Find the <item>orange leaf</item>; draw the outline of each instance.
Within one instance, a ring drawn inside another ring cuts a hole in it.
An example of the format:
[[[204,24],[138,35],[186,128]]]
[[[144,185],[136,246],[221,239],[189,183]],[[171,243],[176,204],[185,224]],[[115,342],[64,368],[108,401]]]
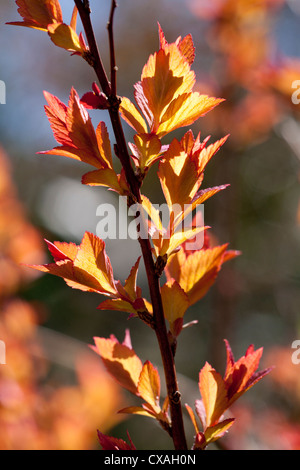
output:
[[[116,438],[102,434],[100,431],[97,431],[100,444],[102,448],[102,450],[136,450],[136,449],[131,440],[129,434],[128,436],[130,443],[130,444],[121,439]]]
[[[198,189],[198,171],[195,162],[185,153],[177,139],[174,139],[159,165],[158,175],[160,180],[165,198],[167,203],[170,208],[176,204],[184,205],[189,203]]]
[[[141,361],[138,357],[133,349],[126,345],[118,342],[116,338],[112,337],[108,339],[96,337],[94,337],[95,346],[91,346],[94,351],[99,354],[107,370],[121,386],[128,390],[135,395],[138,394],[138,387],[139,379],[143,366]]]
[[[51,264],[44,265],[28,266],[40,271],[49,273],[63,278],[69,286],[85,291],[90,291],[118,297],[118,293],[113,276],[112,268],[109,259],[106,254],[104,241],[89,232],[86,232],[80,245],[68,244],[70,245],[57,242],[53,244],[48,243],[49,248],[56,262]]]
[[[160,138],[180,127],[192,125],[197,120],[225,100],[220,98],[210,97],[206,95],[200,95],[197,91],[180,95],[175,99],[173,100],[165,111],[161,119],[160,123],[156,130],[156,133]]]
[[[129,406],[118,411],[118,413],[132,414],[144,416],[148,417],[153,418],[155,419],[156,417],[155,413],[151,412],[150,412],[141,406]]]
[[[135,309],[131,303],[125,300],[121,299],[108,299],[104,301],[97,307],[100,310],[106,310],[119,311],[128,313],[132,315],[136,315],[137,313],[136,309]]]
[[[160,380],[158,372],[156,368],[148,361],[146,361],[142,369],[139,379],[138,388],[138,392],[139,396],[145,400],[156,412],[160,412],[159,402],[160,394]]]
[[[7,24],[15,25],[24,26],[36,29],[47,30],[49,24],[62,23],[63,21],[61,8],[58,0],[15,0],[18,7],[18,12],[23,19],[23,22],[12,22]]]
[[[167,279],[173,278],[177,281],[188,296],[190,305],[192,305],[203,297],[214,282],[218,273],[220,270],[223,263],[226,260],[225,255],[228,244],[211,248],[198,250],[190,254],[186,253],[182,250],[172,256],[168,262],[166,268]],[[239,253],[235,252],[236,257]]]
[[[136,159],[138,165],[142,170],[146,167],[150,167],[156,160],[160,158],[161,154],[161,142],[155,134],[147,134],[142,133],[134,135],[135,146],[131,145],[132,150],[134,150]]]
[[[217,423],[220,418],[226,409],[228,404],[227,397],[227,389],[223,380],[220,374],[218,373],[206,362],[205,366],[201,369],[199,376],[199,387],[206,414],[206,424],[207,428]]]
[[[119,109],[120,113],[123,119],[134,129],[139,133],[147,133],[147,126],[145,121],[135,106],[128,98],[124,97],[123,96]]]
[[[49,93],[45,92],[45,97],[48,103],[45,109],[48,118],[56,140],[61,146],[48,151],[39,152],[43,154],[48,154],[61,155],[85,162],[99,169],[111,167],[111,161],[110,144],[107,131],[104,123],[100,123],[97,130],[97,137],[90,118],[76,91],[72,88],[67,108],[59,99]]]
[[[120,184],[118,176],[113,169],[109,168],[103,168],[103,169],[91,171],[83,175],[82,179],[82,183],[86,185],[93,186],[103,186],[115,191],[122,195],[125,194],[123,189]]]
[[[189,305],[188,297],[178,283],[174,280],[171,280],[164,284],[161,290],[161,293],[165,318],[170,322],[170,328],[171,332],[177,336],[179,332],[174,332],[174,325],[177,319],[182,319]]]
[[[230,418],[225,420],[221,421],[213,426],[208,427],[205,431],[204,434],[206,441],[207,445],[217,440],[223,436],[233,424],[235,420],[235,418]]]
[[[76,32],[72,28],[72,27],[64,23],[58,24],[50,24],[48,27],[48,33],[53,43],[57,46],[69,51],[73,52],[77,52],[81,54],[84,52],[78,36]]]
[[[169,44],[166,40],[162,30],[159,25],[160,50],[151,55],[143,69],[141,76],[141,81],[135,84],[135,100],[146,120],[142,116],[135,106],[127,99],[122,100],[120,111],[123,118],[139,133],[147,133],[147,122],[151,133],[160,138],[179,127],[190,125],[217,105],[224,100],[202,95],[192,91],[195,83],[195,74],[191,69],[195,54],[194,47],[191,34],[183,38],[179,37],[174,43]]]

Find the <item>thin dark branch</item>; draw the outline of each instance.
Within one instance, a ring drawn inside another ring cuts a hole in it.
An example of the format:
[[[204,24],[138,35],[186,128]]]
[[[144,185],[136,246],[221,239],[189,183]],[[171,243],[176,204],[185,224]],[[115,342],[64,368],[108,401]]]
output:
[[[75,4],[77,7],[85,32],[91,56],[91,60],[90,62],[94,69],[98,78],[101,87],[103,92],[108,96],[111,94],[111,87],[104,68],[99,52],[90,18],[91,12],[90,8],[89,1],[85,0],[74,0]]]
[[[170,406],[172,425],[172,437],[174,444],[175,450],[187,450],[187,446],[184,429],[180,395],[178,388],[174,359],[170,344],[169,343],[160,290],[159,276],[156,270],[151,248],[150,238],[139,238],[139,239],[147,276],[153,310],[153,325],[158,342],[162,359],[165,375],[166,383]],[[119,100],[114,90],[115,84],[111,85],[109,82],[102,64],[91,23],[89,3],[85,0],[74,0],[79,12],[93,60],[91,63],[97,76],[102,89],[109,99],[110,104],[109,111],[111,121],[116,141],[117,154],[120,160],[126,176],[127,182],[130,188],[132,200],[141,204],[140,183],[133,170],[129,153],[120,118],[118,106]],[[111,66],[115,67],[112,20],[116,6],[113,0],[110,18],[110,33],[111,62]]]
[[[115,54],[114,38],[113,29],[114,14],[117,7],[117,3],[116,0],[112,0],[110,15],[109,20],[107,25],[109,40],[110,55],[111,79],[111,93],[116,96],[117,92],[116,87],[117,89],[116,82],[116,76],[117,70]]]

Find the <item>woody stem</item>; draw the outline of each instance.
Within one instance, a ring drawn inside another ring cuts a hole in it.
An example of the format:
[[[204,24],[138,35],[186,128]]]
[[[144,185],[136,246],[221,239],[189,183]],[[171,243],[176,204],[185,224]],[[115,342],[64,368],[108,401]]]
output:
[[[157,337],[163,364],[169,401],[172,424],[172,439],[176,450],[186,450],[187,446],[184,429],[180,395],[178,388],[174,358],[168,338],[160,289],[159,275],[156,273],[151,244],[149,238],[140,237],[139,241],[145,266],[153,310],[154,329]],[[78,10],[84,28],[90,51],[93,59],[92,64],[102,89],[106,95],[110,104],[109,113],[116,141],[117,152],[126,176],[127,183],[136,202],[141,203],[140,183],[133,169],[119,114],[119,100],[116,94],[115,85],[115,73],[116,69],[115,60],[112,25],[113,14],[117,4],[112,0],[112,5],[109,25],[109,29],[112,81],[114,82],[110,85],[103,66],[96,42],[90,16],[89,2],[85,0],[74,0]]]

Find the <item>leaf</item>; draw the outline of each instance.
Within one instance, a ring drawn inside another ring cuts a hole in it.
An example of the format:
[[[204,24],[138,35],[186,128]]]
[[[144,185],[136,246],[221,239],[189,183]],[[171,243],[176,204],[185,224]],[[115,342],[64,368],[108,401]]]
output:
[[[176,252],[176,251],[183,243],[192,238],[209,227],[205,227],[199,226],[201,227],[196,227],[189,229],[176,232],[169,237],[171,238],[165,238],[164,241],[165,242],[162,246],[161,250],[159,251],[159,255],[162,256],[166,255],[169,256]]]
[[[201,370],[199,376],[199,388],[205,410],[206,414],[206,424],[207,428],[217,423],[220,418],[226,409],[228,404],[227,397],[227,389],[221,375],[206,362],[205,366]]]
[[[232,352],[228,342],[225,340],[227,355],[227,364],[224,379],[228,388],[228,398],[230,406],[243,394],[272,370],[272,368],[268,368],[256,374],[263,351],[263,347],[255,351],[253,345],[249,346],[246,352],[245,356],[243,356],[235,363]]]
[[[160,124],[157,128],[156,133],[160,138],[169,133],[179,128],[180,127],[192,125],[197,120],[215,107],[223,101],[223,99],[201,95],[197,92],[187,93],[179,96],[171,102],[161,118]]]
[[[170,209],[176,204],[184,205],[189,203],[198,189],[198,173],[196,164],[188,156],[183,150],[177,139],[174,139],[159,165],[158,174],[166,201]]]
[[[86,185],[93,186],[103,186],[115,191],[122,195],[125,193],[119,182],[118,176],[113,169],[109,168],[103,168],[103,169],[91,171],[83,175],[82,179],[82,183]]]
[[[234,423],[235,422],[235,418],[230,418],[225,420],[221,421],[213,426],[208,427],[205,431],[204,434],[206,441],[207,445],[217,440],[223,436]]]
[[[199,428],[196,419],[195,415],[191,407],[187,404],[185,404],[185,406],[187,410],[193,424],[195,430],[197,435],[199,432]]]
[[[138,294],[137,289],[137,277],[139,265],[141,257],[139,257],[135,264],[132,268],[128,277],[125,282],[124,287],[124,289],[129,298],[133,301],[137,298]]]
[[[139,379],[143,366],[141,361],[136,354],[134,350],[123,344],[121,344],[113,337],[108,339],[96,337],[94,338],[95,346],[90,347],[98,354],[99,354],[107,370],[122,387],[128,390],[135,395],[138,394],[138,387]]]
[[[106,292],[116,295],[116,288],[110,261],[105,251],[105,242],[91,233],[86,232],[84,236],[73,264],[74,269],[77,275],[77,281],[80,276],[81,272],[84,279],[84,272],[87,272],[93,276],[101,285]]]
[[[47,92],[44,92],[48,105],[44,106],[48,118],[55,138],[61,146],[50,150],[38,153],[45,154],[60,155],[76,159],[91,165],[99,169],[106,168],[111,168],[111,154],[109,138],[105,124],[101,122],[97,129],[97,136],[89,116],[76,91],[73,87],[70,94],[68,106],[65,105],[56,97]]]
[[[150,167],[153,163],[161,157],[161,150],[162,148],[160,139],[154,134],[147,134],[142,133],[134,135],[134,139],[135,143],[136,154],[138,161],[138,165],[142,170],[146,167]]]
[[[23,22],[12,22],[7,24],[13,25],[24,26],[28,27],[47,31],[47,29],[49,24],[62,23],[63,21],[61,8],[58,0],[15,0],[18,7],[18,12],[23,19]]]
[[[156,368],[147,360],[143,366],[139,379],[138,388],[138,395],[142,398],[158,413],[161,411],[159,406],[160,388],[160,380],[158,372]]]
[[[50,250],[53,255],[56,262],[44,265],[29,265],[31,268],[58,276],[63,278],[69,286],[85,291],[97,292],[106,295],[118,296],[118,293],[113,276],[112,268],[108,257],[105,251],[105,243],[101,239],[90,233],[86,232],[79,247],[73,244],[65,244],[57,242],[54,245],[47,242]]]
[[[190,254],[186,253],[182,250],[175,254],[167,263],[166,270],[167,278],[174,278],[180,285],[189,298],[190,305],[192,305],[203,297],[215,281],[217,275],[226,259],[225,255],[228,245],[222,245],[211,248],[198,250]],[[235,256],[239,255],[236,251]]]
[[[124,440],[106,435],[102,433],[98,430],[97,432],[99,441],[102,448],[102,450],[136,450],[136,449],[131,440],[129,434],[128,436],[130,443],[130,445],[125,442]]]
[[[170,330],[176,337],[180,332],[174,328],[176,320],[182,319],[189,305],[188,297],[178,283],[174,280],[170,280],[163,285],[161,289],[161,293],[163,305],[164,314],[170,325]]]
[[[55,45],[71,52],[77,52],[81,54],[85,52],[83,49],[76,31],[73,30],[72,27],[64,23],[58,24],[50,24],[48,27],[48,33],[52,41]]]

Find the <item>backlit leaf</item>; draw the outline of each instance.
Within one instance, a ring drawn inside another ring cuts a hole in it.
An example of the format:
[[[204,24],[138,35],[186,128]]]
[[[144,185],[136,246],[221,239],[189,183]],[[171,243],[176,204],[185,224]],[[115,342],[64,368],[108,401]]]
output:
[[[125,388],[134,394],[138,394],[138,387],[139,379],[143,366],[141,361],[136,354],[134,350],[123,344],[121,344],[113,337],[108,339],[96,337],[94,337],[95,346],[91,346],[94,351],[99,354],[107,370],[121,386]]]
[[[227,389],[221,375],[206,362],[205,366],[201,369],[199,376],[199,387],[200,391],[206,414],[206,424],[208,428],[218,422],[224,411],[227,407]]]
[[[149,404],[158,412],[160,412],[159,402],[160,392],[160,380],[158,372],[156,368],[147,360],[143,366],[139,379],[138,390],[139,396],[145,400]]]

